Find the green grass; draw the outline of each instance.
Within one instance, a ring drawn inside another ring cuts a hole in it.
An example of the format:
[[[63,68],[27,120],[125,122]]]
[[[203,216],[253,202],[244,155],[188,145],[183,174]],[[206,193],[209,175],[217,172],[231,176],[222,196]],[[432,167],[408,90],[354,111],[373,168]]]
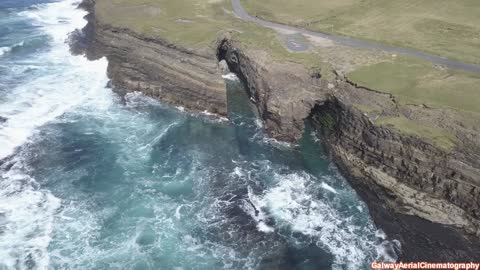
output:
[[[480,1],[476,0],[353,0],[338,0],[334,1],[316,0],[299,0],[295,1],[287,0],[240,0],[249,13],[269,20],[325,32],[331,32],[403,47],[413,48],[442,56],[467,62],[480,64]]]
[[[431,107],[444,108],[480,113],[480,74],[434,68],[430,63],[410,58],[402,57],[392,62],[385,62],[369,66],[365,66],[347,74],[347,78],[361,86],[380,91],[392,94],[403,104],[424,104]]]
[[[405,134],[419,137],[428,141],[432,143],[439,148],[444,150],[448,152],[454,149],[457,143],[457,139],[451,134],[441,129],[430,127],[422,123],[418,123],[414,121],[408,119],[404,117],[384,117],[380,118],[376,121],[376,125],[383,126],[391,127]]]
[[[232,38],[241,42],[241,44],[251,49],[260,49],[268,52],[272,60],[289,61],[299,63],[312,70],[321,70],[325,78],[333,79],[332,67],[323,61],[319,55],[313,52],[297,53],[289,52],[277,37],[277,33],[270,29],[262,27],[252,23],[248,23],[236,18],[233,14],[229,0],[97,0],[96,7],[96,16],[102,22],[117,27],[129,29],[135,32],[152,37],[159,37],[175,44],[191,48],[207,48],[214,49],[215,42],[222,33],[228,32],[232,33]]]
[[[232,26],[232,19],[222,10],[228,6],[227,2],[223,0],[218,1],[214,0],[103,0],[97,0],[96,7],[96,16],[103,23],[118,27],[125,28],[153,37],[161,37],[173,43],[190,47],[200,47],[210,45],[215,39],[219,32]]]

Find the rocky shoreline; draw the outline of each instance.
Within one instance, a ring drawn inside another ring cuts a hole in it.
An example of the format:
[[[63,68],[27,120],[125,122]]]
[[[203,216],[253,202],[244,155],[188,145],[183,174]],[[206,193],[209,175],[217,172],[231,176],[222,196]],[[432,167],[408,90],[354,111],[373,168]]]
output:
[[[223,116],[226,116],[226,88],[214,52],[190,50],[176,46],[163,40],[146,38],[139,35],[127,29],[120,29],[101,24],[95,19],[94,0],[82,1],[80,8],[86,9],[90,14],[87,18],[88,24],[83,30],[81,46],[74,46],[77,53],[84,52],[91,61],[105,56],[109,62],[107,73],[115,89],[122,89],[122,91],[139,91],[147,95],[167,102],[175,106],[180,106],[196,112],[205,111]]]
[[[193,111],[207,111],[226,116],[226,90],[219,61],[226,60],[230,70],[236,73],[245,83],[269,134],[276,139],[293,142],[302,136],[306,118],[312,121],[327,150],[360,195],[368,204],[375,223],[385,231],[389,238],[398,239],[402,245],[401,261],[478,261],[480,230],[480,164],[478,135],[475,130],[468,130],[455,121],[445,122],[455,130],[463,143],[450,151],[441,149],[417,137],[400,133],[390,128],[374,125],[375,115],[360,111],[353,103],[362,102],[380,107],[385,114],[408,114],[413,117],[430,113],[429,108],[419,107],[398,108],[393,96],[354,85],[338,73],[334,82],[325,80],[318,74],[313,73],[301,65],[289,62],[271,61],[266,52],[254,50],[230,38],[228,33],[220,34],[214,50],[198,50],[179,47],[164,40],[148,38],[127,29],[115,28],[95,20],[94,0],[84,0],[81,6],[89,11],[88,24],[81,35],[84,42],[77,46],[76,51],[85,53],[91,60],[104,56],[109,60],[108,73],[113,87],[125,91],[139,91],[176,106],[181,106]],[[443,112],[430,115],[434,119],[442,120],[455,112]]]

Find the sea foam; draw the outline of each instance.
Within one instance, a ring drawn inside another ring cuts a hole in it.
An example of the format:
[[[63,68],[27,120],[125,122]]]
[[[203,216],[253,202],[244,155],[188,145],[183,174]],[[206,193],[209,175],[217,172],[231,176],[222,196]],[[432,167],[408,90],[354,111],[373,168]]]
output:
[[[84,26],[86,22],[83,18],[87,13],[76,8],[77,1],[67,0],[66,1],[37,5],[35,9],[29,9],[19,13],[19,15],[30,20],[33,25],[50,37],[49,50],[29,56],[28,63],[41,67],[42,73],[8,91],[0,108],[0,115],[8,119],[0,128],[0,159],[7,160],[0,169],[2,173],[0,177],[0,220],[2,233],[0,235],[0,269],[31,269],[33,264],[36,269],[49,269],[49,255],[47,249],[50,243],[55,216],[61,204],[60,200],[43,188],[27,173],[28,169],[23,161],[23,153],[17,149],[34,138],[39,127],[57,119],[76,106],[89,99],[94,99],[98,89],[103,90],[107,82],[106,71],[107,63],[105,59],[92,62],[81,56],[72,56],[65,41],[69,32]],[[10,47],[0,47],[0,54],[11,52],[14,47],[24,45],[20,43]]]
[[[278,226],[286,226],[295,231],[311,237],[319,247],[323,248],[333,255],[334,259],[333,269],[360,269],[364,267],[366,261],[376,259],[387,261],[396,261],[396,254],[392,247],[398,244],[394,241],[388,241],[385,237],[378,243],[375,229],[372,224],[364,226],[356,225],[365,215],[352,213],[348,216],[337,210],[338,206],[334,205],[330,200],[320,199],[315,190],[317,184],[312,176],[304,172],[285,174],[275,174],[278,183],[257,196],[249,189],[249,197],[256,209],[266,209],[275,220]],[[338,191],[323,181],[319,187],[337,196]],[[259,228],[263,227],[262,222],[267,219],[265,213],[261,211],[255,217]],[[249,209],[248,213],[252,213],[252,209]]]

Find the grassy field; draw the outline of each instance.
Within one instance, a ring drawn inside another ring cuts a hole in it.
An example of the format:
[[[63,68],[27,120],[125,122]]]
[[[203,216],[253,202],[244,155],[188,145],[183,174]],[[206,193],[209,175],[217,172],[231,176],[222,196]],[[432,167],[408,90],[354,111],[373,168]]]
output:
[[[336,33],[398,46],[412,48],[450,58],[472,63],[480,64],[480,1],[476,0],[353,0],[337,0],[333,1],[319,0],[299,0],[295,1],[287,0],[240,0],[250,14],[269,20],[302,27],[319,31]]]
[[[197,47],[207,45],[212,42],[220,31],[232,26],[232,22],[229,16],[227,16],[223,10],[226,6],[226,1],[197,0],[99,0],[96,3],[96,15],[100,21],[114,26],[126,28],[150,36],[155,37],[159,36],[170,41],[170,42],[192,47]]]
[[[461,111],[468,111],[476,113],[480,113],[480,74],[437,68],[433,67],[430,63],[412,58],[402,57],[398,57],[394,61],[365,66],[347,74],[347,78],[361,86],[387,93],[393,94],[400,103],[407,104],[424,104],[430,107],[441,108],[448,108]]]

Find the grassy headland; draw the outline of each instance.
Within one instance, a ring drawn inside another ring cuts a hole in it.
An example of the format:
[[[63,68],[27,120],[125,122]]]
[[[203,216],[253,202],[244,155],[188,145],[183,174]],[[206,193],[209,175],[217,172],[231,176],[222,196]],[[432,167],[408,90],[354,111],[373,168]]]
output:
[[[359,85],[394,95],[400,102],[399,106],[411,104],[465,111],[480,119],[480,74],[445,69],[411,57],[394,56],[379,52],[353,49],[342,46],[316,46],[312,40],[311,50],[299,53],[287,51],[278,32],[238,19],[233,13],[229,0],[96,0],[96,15],[99,21],[116,27],[128,29],[148,37],[160,38],[181,46],[197,49],[213,49],[220,35],[227,32],[245,48],[265,51],[271,60],[297,62],[312,70],[321,70],[324,78],[333,79],[331,69],[343,69],[346,77]],[[473,63],[480,63],[480,13],[480,4],[475,0],[403,0],[399,1],[381,0],[356,1],[352,0],[325,1],[311,0],[289,1],[285,0],[241,0],[250,13],[270,20],[302,26],[314,30],[329,31],[401,46],[410,47]],[[397,118],[391,116],[377,123],[392,126],[402,132],[419,136],[451,149],[452,135],[435,127],[430,128],[401,116]],[[366,112],[370,110],[366,104],[356,104]]]
[[[302,64],[311,69],[321,68],[328,65],[322,60],[319,54],[310,52],[302,53],[292,53],[286,50],[278,38],[276,32],[270,29],[262,27],[252,23],[245,22],[235,17],[228,0],[105,0],[97,0],[96,7],[96,17],[103,23],[122,28],[128,29],[149,37],[158,37],[181,46],[198,49],[207,48],[212,49],[217,39],[223,33],[229,32],[232,38],[239,41],[249,48],[267,51],[273,60],[290,61]]]

